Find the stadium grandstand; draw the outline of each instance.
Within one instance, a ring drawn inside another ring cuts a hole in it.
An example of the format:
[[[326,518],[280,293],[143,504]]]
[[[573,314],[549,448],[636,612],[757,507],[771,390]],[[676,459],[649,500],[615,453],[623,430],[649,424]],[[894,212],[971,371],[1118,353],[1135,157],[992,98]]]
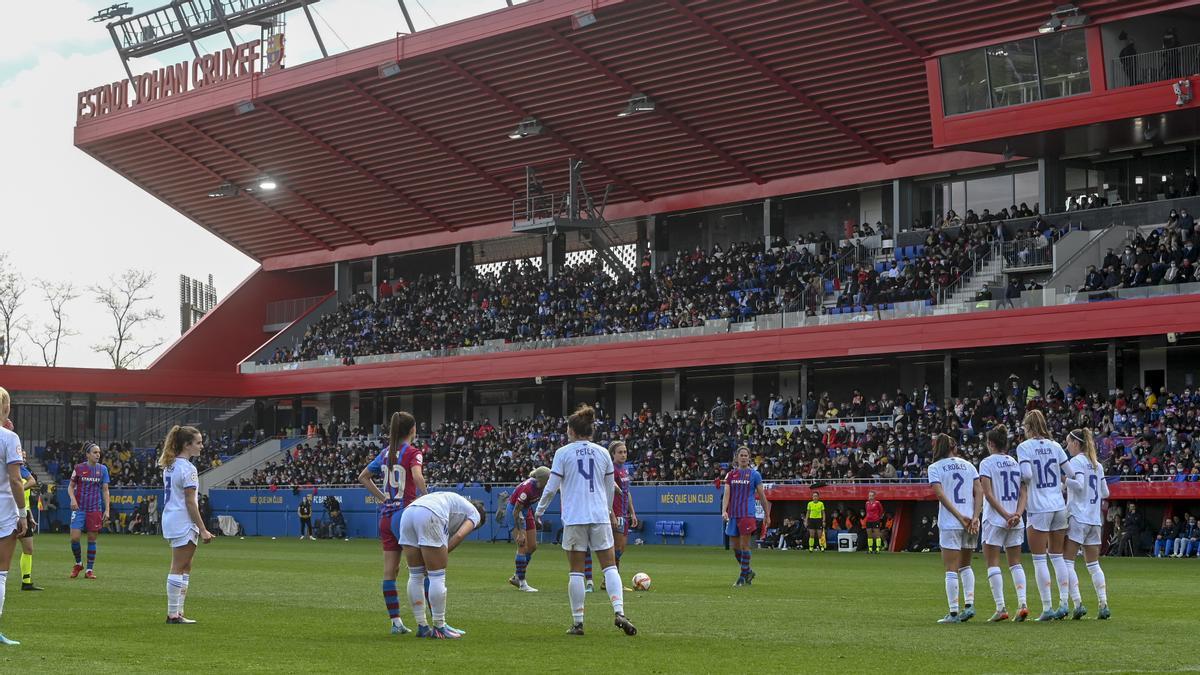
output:
[[[301,493],[341,498],[354,536],[371,536],[375,508],[354,485],[362,465],[377,453],[387,418],[400,409],[414,414],[432,483],[480,494],[494,511],[500,493],[546,462],[565,438],[564,419],[579,402],[596,405],[601,439],[625,439],[647,535],[678,543],[720,545],[720,497],[711,496],[739,444],[748,445],[782,517],[797,516],[815,484],[829,503],[857,510],[871,488],[889,503],[893,551],[907,548],[936,504],[926,479],[932,432],[952,433],[973,460],[986,454],[982,434],[1001,421],[1015,432],[1026,410],[1043,409],[1059,438],[1082,421],[1098,435],[1115,505],[1140,501],[1147,522],[1195,508],[1200,480],[1200,227],[1200,118],[1192,90],[1200,73],[1200,8],[1193,2],[1077,0],[1068,11],[1038,2],[899,0],[727,3],[714,0],[540,0],[292,66],[274,35],[142,77],[78,93],[74,143],[81,150],[261,265],[142,371],[0,366],[0,383],[14,394],[14,422],[41,471],[57,476],[80,459],[78,441],[99,442],[118,488],[157,490],[151,453],[173,423],[196,424],[209,435],[200,480],[212,517],[227,516],[248,534],[284,533]],[[123,43],[128,70],[151,45]]]

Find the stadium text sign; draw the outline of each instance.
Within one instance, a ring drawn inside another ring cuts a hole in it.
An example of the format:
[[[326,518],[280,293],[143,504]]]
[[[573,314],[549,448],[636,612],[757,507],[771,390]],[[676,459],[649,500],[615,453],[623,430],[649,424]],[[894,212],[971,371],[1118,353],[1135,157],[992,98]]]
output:
[[[221,84],[252,75],[256,72],[261,56],[260,52],[261,40],[256,40],[202,56],[192,61],[184,61],[116,82],[99,86],[79,93],[77,97],[77,122],[99,118],[119,111],[209,86]]]

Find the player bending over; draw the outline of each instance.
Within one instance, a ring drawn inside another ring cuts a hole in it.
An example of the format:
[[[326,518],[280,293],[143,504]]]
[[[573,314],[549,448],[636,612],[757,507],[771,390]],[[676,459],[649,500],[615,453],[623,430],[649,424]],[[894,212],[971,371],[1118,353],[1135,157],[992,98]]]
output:
[[[558,491],[562,490],[562,520],[564,527],[562,546],[567,553],[570,571],[568,589],[573,623],[567,634],[582,635],[585,603],[584,556],[589,547],[594,551],[602,566],[606,587],[615,615],[614,624],[628,635],[637,635],[637,629],[623,614],[623,588],[613,551],[612,526],[616,519],[611,509],[615,490],[613,463],[608,451],[590,441],[594,431],[594,409],[582,404],[569,418],[567,432],[569,443],[556,451],[552,464],[550,478],[537,507],[536,515],[540,519]]]
[[[513,522],[513,536],[518,548],[515,560],[515,574],[508,579],[510,584],[525,592],[538,592],[526,582],[526,573],[529,562],[537,547],[537,521],[534,514],[534,510],[549,478],[551,469],[541,466],[531,472],[529,478],[520,484],[509,498],[506,513],[507,522]]]
[[[419,497],[405,508],[401,517],[399,538],[409,570],[408,595],[418,627],[417,638],[460,639],[466,632],[449,626],[445,620],[447,601],[446,572],[449,554],[473,531],[484,524],[487,516],[482,502],[468,500],[459,494],[451,492],[436,492]],[[433,627],[429,625],[426,615],[426,580],[428,580],[428,601]]]

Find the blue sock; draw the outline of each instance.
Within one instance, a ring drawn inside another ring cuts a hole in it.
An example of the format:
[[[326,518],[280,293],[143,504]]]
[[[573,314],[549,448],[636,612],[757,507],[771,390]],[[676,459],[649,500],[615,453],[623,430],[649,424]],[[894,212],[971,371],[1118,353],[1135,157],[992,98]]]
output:
[[[615,563],[618,568],[620,567],[620,563],[623,551],[619,549],[615,551]]]
[[[585,554],[584,570],[585,580],[590,581],[593,579],[592,568],[592,555],[589,549]]]
[[[751,556],[751,550],[742,550],[741,566],[743,575],[748,577],[751,570],[750,564]]]
[[[528,557],[522,554],[517,554],[515,560],[515,574],[518,580],[522,581],[525,579]]]
[[[395,619],[399,618],[399,607],[396,580],[382,580],[382,591],[388,613],[391,619]]]
[[[87,552],[87,570],[91,570],[93,569],[96,556],[97,546],[97,542],[93,541],[88,541]]]
[[[73,553],[76,565],[81,565],[81,545],[79,541],[71,541],[71,549]]]

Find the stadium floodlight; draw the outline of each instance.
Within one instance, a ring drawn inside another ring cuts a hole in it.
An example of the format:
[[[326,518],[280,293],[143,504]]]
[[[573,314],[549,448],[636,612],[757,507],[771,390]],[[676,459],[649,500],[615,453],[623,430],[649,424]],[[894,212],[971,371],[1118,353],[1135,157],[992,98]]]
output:
[[[402,72],[400,64],[394,61],[390,61],[383,64],[378,67],[378,74],[380,79],[386,79],[398,75]]]
[[[250,100],[238,102],[234,107],[234,111],[235,115],[243,115],[252,112],[256,109],[255,104]]]
[[[527,117],[521,121],[515,129],[507,135],[509,138],[514,140],[528,137],[538,135],[542,132],[543,127],[539,120],[533,117]]]
[[[268,176],[261,176],[256,183],[259,190],[268,191],[275,190],[277,187],[277,182],[272,178]]]
[[[624,110],[618,113],[617,117],[626,117],[643,112],[653,112],[656,108],[655,102],[650,98],[643,94],[636,94],[629,99]]]
[[[242,191],[237,185],[227,182],[221,185],[216,189],[209,192],[207,196],[210,198],[224,198],[237,196]]]
[[[121,2],[100,10],[90,20],[98,23],[114,19],[118,19],[123,16],[131,15],[134,10],[129,6],[128,2]]]
[[[1088,23],[1089,17],[1080,11],[1079,7],[1070,3],[1056,6],[1052,11],[1049,19],[1038,28],[1039,32],[1045,34],[1057,32],[1065,28],[1075,28],[1080,27]]]

